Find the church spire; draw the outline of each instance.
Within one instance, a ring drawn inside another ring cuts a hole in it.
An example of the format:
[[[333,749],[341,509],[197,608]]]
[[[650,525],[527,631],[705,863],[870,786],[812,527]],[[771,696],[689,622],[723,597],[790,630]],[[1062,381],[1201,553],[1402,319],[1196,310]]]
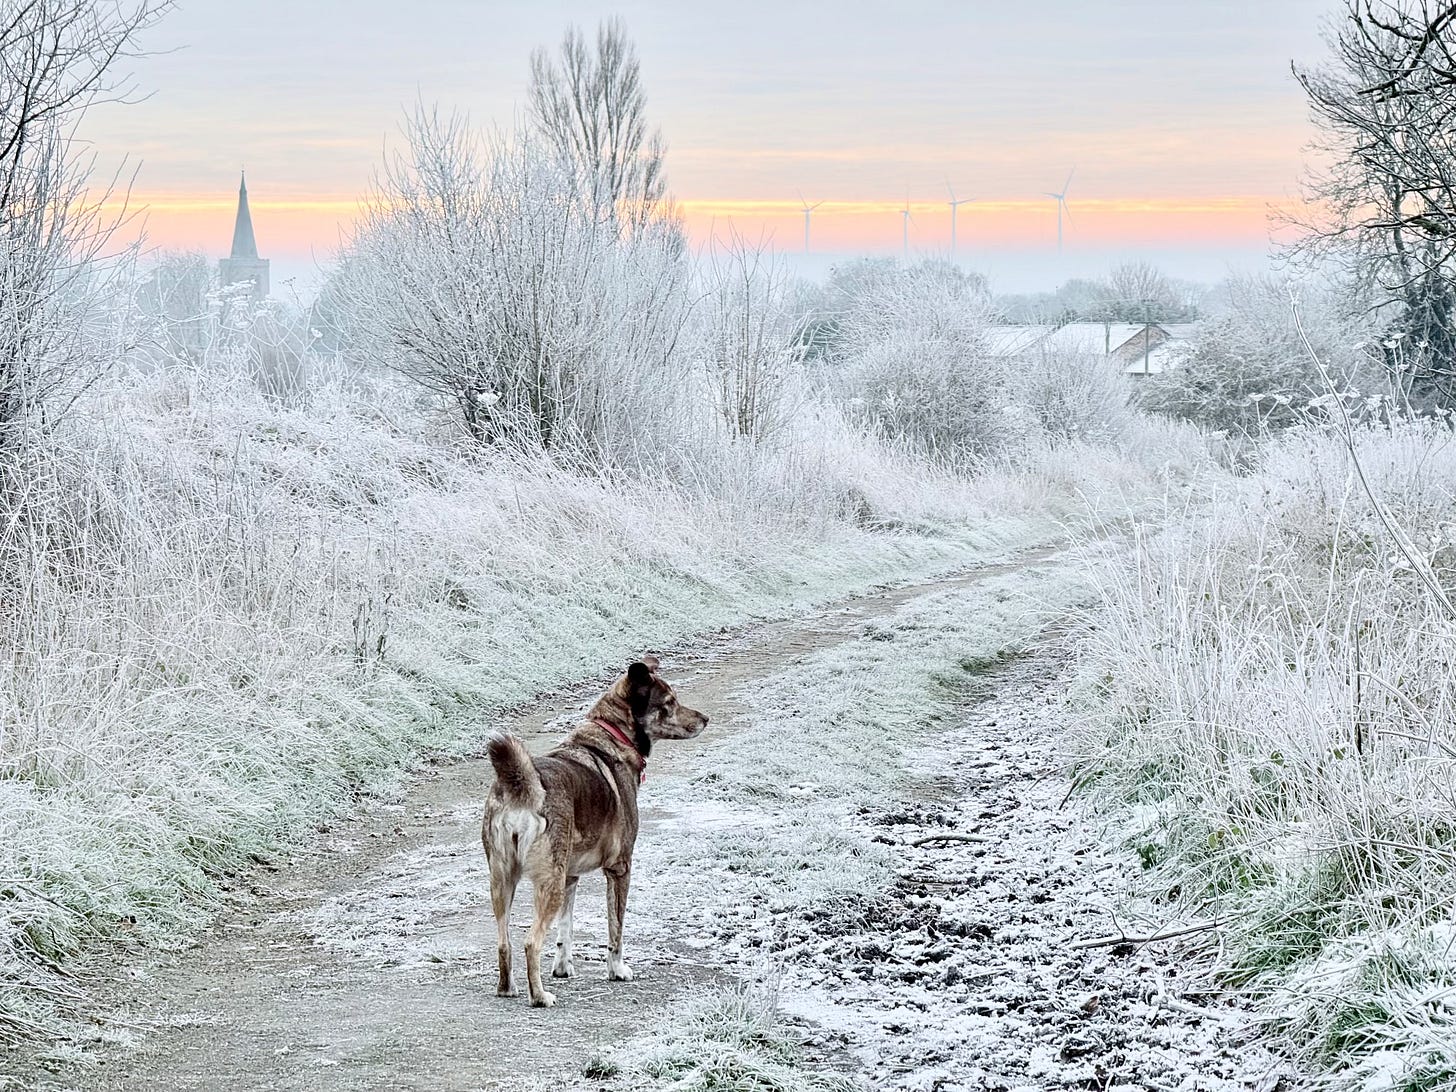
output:
[[[238,203],[232,247],[230,257],[234,259],[256,260],[258,255],[248,202],[245,173],[241,177]]]
[[[221,284],[225,287],[246,282],[251,284],[250,296],[255,301],[266,299],[269,294],[269,261],[258,256],[246,189],[245,174],[240,183],[234,232],[230,257],[220,260],[219,267]]]

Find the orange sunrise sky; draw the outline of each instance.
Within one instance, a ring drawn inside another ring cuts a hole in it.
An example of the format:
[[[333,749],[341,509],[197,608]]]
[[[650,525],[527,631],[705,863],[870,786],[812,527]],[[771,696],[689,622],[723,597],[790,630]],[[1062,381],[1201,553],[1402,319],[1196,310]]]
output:
[[[852,254],[902,254],[902,210],[909,199],[911,256],[949,253],[949,187],[976,201],[959,209],[957,260],[1017,279],[1032,263],[1047,284],[1122,255],[1147,253],[1182,275],[1217,276],[1219,264],[1268,251],[1271,210],[1293,205],[1311,131],[1288,62],[1321,59],[1320,21],[1335,11],[1330,0],[1282,0],[1277,4],[1118,0],[1114,2],[821,4],[510,3],[422,0],[414,4],[254,1],[244,8],[211,0],[184,1],[143,42],[150,53],[131,66],[145,101],[95,109],[82,130],[105,171],[125,162],[151,245],[223,255],[228,248],[239,170],[246,166],[259,247],[279,272],[306,280],[330,261],[406,108],[418,100],[468,112],[474,124],[511,126],[520,115],[532,47],[556,44],[566,26],[620,15],[638,45],[651,115],[667,138],[669,183],[697,243],[733,230],[802,258],[801,198],[823,204],[812,214],[811,258],[823,264]],[[1055,192],[1073,169],[1064,255],[1056,255]]]

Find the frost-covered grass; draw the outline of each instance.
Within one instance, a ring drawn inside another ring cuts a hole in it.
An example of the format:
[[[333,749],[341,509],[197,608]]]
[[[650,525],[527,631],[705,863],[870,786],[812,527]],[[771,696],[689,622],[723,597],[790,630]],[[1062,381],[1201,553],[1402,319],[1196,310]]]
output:
[[[1445,426],[1403,424],[1357,434],[1358,462],[1415,556],[1402,552],[1358,483],[1353,463],[1338,436],[1300,431],[1267,446],[1249,477],[1229,480],[1210,503],[1172,514],[1164,530],[1142,538],[1125,562],[1103,568],[1103,606],[1090,633],[1082,687],[1094,711],[1077,754],[1087,792],[1125,805],[1126,837],[1143,858],[1150,888],[1186,911],[1227,919],[1218,936],[1225,973],[1263,996],[1271,1027],[1322,1087],[1370,1092],[1456,1086],[1456,672],[1456,616],[1418,577],[1422,569],[1449,594],[1456,585],[1456,445]]]
[[[779,1017],[775,992],[769,983],[707,992],[674,1005],[661,1026],[606,1058],[592,1059],[584,1070],[587,1077],[624,1076],[631,1087],[647,1087],[684,1092],[849,1092],[857,1086],[849,1079],[833,1072],[819,1072],[806,1064],[800,1042]]]
[[[320,372],[282,401],[261,395],[249,373],[175,367],[111,380],[6,477],[25,497],[0,532],[6,594],[0,665],[0,1036],[45,1033],[70,987],[54,974],[99,937],[170,943],[204,915],[222,877],[247,868],[367,792],[391,794],[424,750],[464,748],[490,728],[490,714],[646,648],[756,616],[776,616],[880,581],[905,579],[1005,556],[1142,501],[1197,464],[1196,444],[1155,431],[1129,440],[1139,462],[1099,449],[1051,450],[979,477],[957,477],[848,427],[830,408],[802,414],[776,443],[685,442],[664,472],[575,474],[536,456],[460,453],[392,382]]]

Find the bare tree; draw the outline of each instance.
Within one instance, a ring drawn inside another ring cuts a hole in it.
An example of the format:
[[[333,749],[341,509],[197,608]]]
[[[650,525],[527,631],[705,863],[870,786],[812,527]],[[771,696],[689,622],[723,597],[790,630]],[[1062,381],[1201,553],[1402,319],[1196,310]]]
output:
[[[532,53],[528,99],[531,121],[584,186],[598,210],[621,217],[635,226],[658,211],[666,195],[666,184],[663,170],[664,146],[659,130],[649,131],[645,113],[646,103],[636,52],[620,20],[610,19],[599,25],[593,48],[578,27],[568,29],[555,60],[544,48]]]
[[[1103,305],[1109,316],[1128,321],[1184,321],[1196,315],[1196,310],[1185,292],[1159,269],[1146,261],[1128,261],[1115,266],[1109,273],[1106,280],[1107,298]]]
[[[1400,306],[1391,359],[1413,400],[1456,406],[1456,330],[1453,326],[1456,243],[1456,3],[1451,0],[1348,0],[1346,12],[1331,38],[1333,61],[1322,68],[1293,70],[1307,94],[1322,136],[1316,146],[1329,166],[1310,176],[1308,190],[1324,214],[1306,225],[1311,229],[1301,249],[1311,256],[1341,255],[1378,294],[1377,302]]]
[[[51,422],[64,413],[101,369],[95,350],[95,305],[106,287],[98,264],[116,225],[103,208],[112,190],[93,197],[88,190],[90,163],[73,148],[74,127],[88,108],[100,101],[127,98],[131,88],[112,74],[118,59],[132,54],[136,35],[168,9],[171,0],[109,0],[22,0],[0,15],[0,449],[14,449],[29,424]]]
[[[134,304],[143,324],[149,350],[165,361],[180,361],[192,366],[201,364],[216,335],[217,316],[213,304],[213,265],[203,253],[199,252],[162,252],[137,286],[134,295]]]
[[[721,419],[733,434],[761,442],[785,427],[794,409],[789,396],[791,378],[803,361],[804,345],[796,342],[794,324],[788,312],[786,269],[764,250],[734,235],[726,247],[710,250],[704,267],[701,309],[702,354]]]

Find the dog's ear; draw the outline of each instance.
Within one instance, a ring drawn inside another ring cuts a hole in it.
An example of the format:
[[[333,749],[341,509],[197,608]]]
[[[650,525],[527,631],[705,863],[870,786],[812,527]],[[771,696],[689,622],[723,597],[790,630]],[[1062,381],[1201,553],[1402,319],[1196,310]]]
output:
[[[641,663],[646,666],[649,671],[654,674],[658,673],[660,668],[660,661],[655,655],[647,654],[641,657]]]
[[[653,684],[652,668],[645,662],[639,661],[630,665],[627,674],[627,694],[629,705],[634,716],[639,717],[645,714],[649,707]]]

